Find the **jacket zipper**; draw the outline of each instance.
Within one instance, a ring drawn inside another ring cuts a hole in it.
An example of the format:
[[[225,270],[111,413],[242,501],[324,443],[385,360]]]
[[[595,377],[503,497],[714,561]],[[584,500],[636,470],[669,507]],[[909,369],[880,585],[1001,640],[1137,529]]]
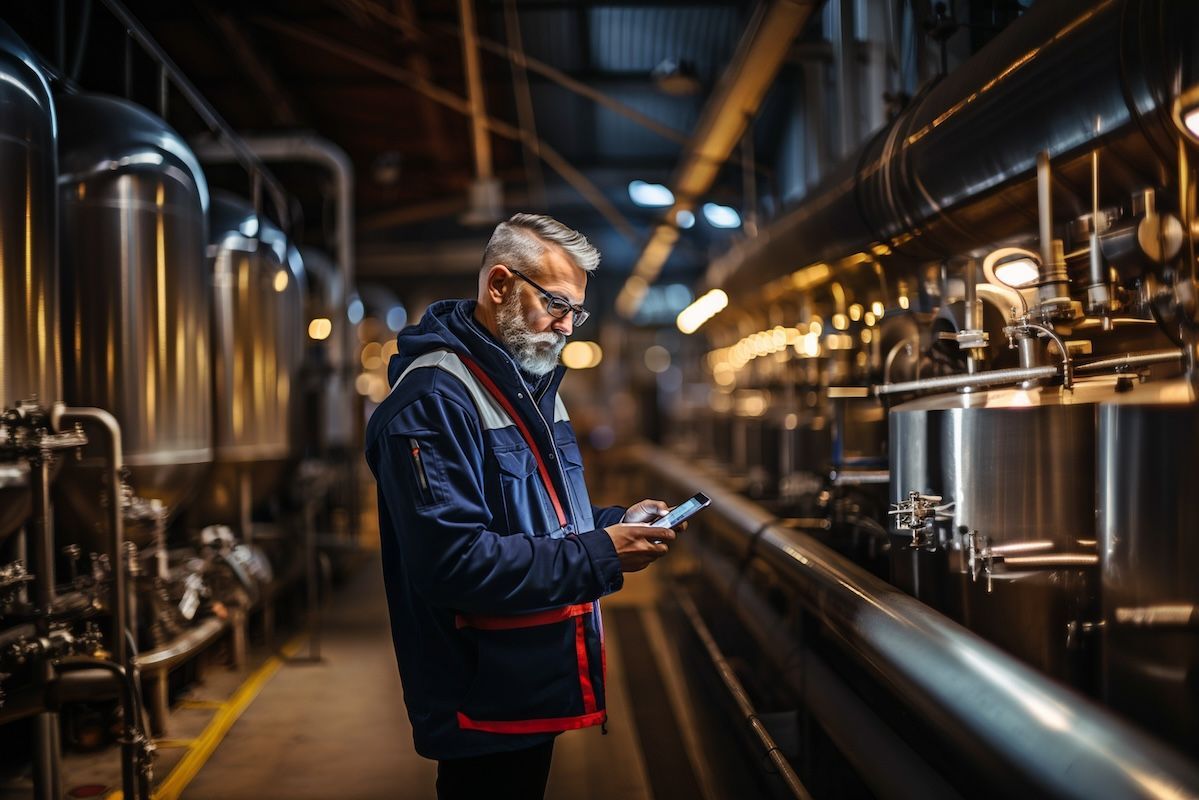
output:
[[[432,495],[431,490],[421,455],[419,443],[413,438],[408,438],[410,452],[422,499],[426,504],[432,501]]]

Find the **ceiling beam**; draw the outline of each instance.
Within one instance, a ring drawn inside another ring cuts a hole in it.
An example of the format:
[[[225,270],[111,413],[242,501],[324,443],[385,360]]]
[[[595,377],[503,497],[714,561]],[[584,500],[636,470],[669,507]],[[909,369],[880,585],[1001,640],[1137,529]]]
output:
[[[205,3],[201,3],[199,9],[208,22],[220,35],[237,65],[266,100],[271,118],[276,125],[293,128],[303,126],[303,121],[297,105],[283,85],[274,69],[261,55],[261,49],[254,44],[242,23],[226,13],[215,10]]]
[[[425,95],[421,94],[418,101],[418,114],[427,139],[432,146],[436,158],[443,165],[454,164],[455,158],[446,131],[443,116],[433,101]],[[405,65],[416,75],[426,80],[431,80],[433,72],[428,59],[420,49],[411,46],[405,56]],[[394,0],[394,12],[397,18],[412,30],[419,31],[420,25],[417,11],[413,0]]]
[[[808,20],[822,4],[822,0],[774,0],[758,8],[746,29],[730,62],[705,107],[696,131],[686,147],[672,183],[675,201],[644,247],[617,300],[617,311],[628,319],[633,317],[650,285],[657,277],[679,238],[679,230],[674,222],[679,211],[690,211],[711,187],[720,169],[739,142],[786,59],[793,41]]]
[[[440,104],[469,117],[472,109],[468,100],[384,59],[363,52],[356,48],[296,25],[261,16],[256,21],[262,26],[335,54],[365,68],[394,79]],[[532,138],[530,134],[506,122],[487,116],[484,120],[487,128],[496,135],[535,147],[545,163],[571,185],[590,202],[619,233],[632,243],[639,243],[640,237],[636,230],[620,211],[609,201],[600,189],[572,164],[543,140]]]

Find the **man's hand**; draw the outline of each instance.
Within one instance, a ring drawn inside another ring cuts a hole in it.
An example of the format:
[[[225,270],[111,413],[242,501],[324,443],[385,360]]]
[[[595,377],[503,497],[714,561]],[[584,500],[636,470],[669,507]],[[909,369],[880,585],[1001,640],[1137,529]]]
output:
[[[628,524],[622,523],[604,528],[612,540],[620,562],[622,573],[635,572],[643,569],[668,552],[668,545],[675,540],[675,532],[669,528],[653,527],[642,524]]]
[[[620,523],[647,524],[658,519],[669,511],[669,506],[661,500],[645,499],[627,509]]]

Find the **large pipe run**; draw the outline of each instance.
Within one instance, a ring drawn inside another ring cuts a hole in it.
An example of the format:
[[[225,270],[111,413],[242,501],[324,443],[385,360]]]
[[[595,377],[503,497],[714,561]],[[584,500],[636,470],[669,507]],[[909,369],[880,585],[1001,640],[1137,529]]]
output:
[[[1026,231],[1036,211],[1035,173],[1038,153],[1046,153],[1068,185],[1089,186],[1090,153],[1101,130],[1114,167],[1103,185],[1109,201],[1126,203],[1131,192],[1157,184],[1162,160],[1173,162],[1178,133],[1169,115],[1173,90],[1163,78],[1194,62],[1199,52],[1194,35],[1199,4],[1146,0],[1057,0],[1037,3],[968,61],[915,100],[894,122],[843,163],[822,185],[753,240],[747,240],[713,263],[705,278],[708,285],[724,287],[735,300],[758,292],[762,285],[809,263],[837,261],[882,242],[897,256],[918,260],[951,257]],[[1085,214],[1091,203],[1069,208],[1070,217]]]
[[[639,447],[633,457],[658,483],[683,492],[702,491],[712,498],[712,511],[749,540],[756,536],[756,553],[778,570],[807,608],[906,706],[959,750],[961,757],[991,785],[1043,796],[1087,798],[1168,798],[1199,797],[1199,769],[1177,753],[1080,695],[1050,679],[806,535],[774,525],[772,514],[661,449]]]

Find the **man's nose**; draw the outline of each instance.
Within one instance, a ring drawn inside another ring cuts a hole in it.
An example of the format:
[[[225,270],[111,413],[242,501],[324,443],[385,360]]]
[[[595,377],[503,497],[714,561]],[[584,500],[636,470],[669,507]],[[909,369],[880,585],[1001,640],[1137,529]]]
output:
[[[573,312],[568,312],[565,317],[558,319],[556,317],[551,325],[552,330],[563,335],[568,336],[573,333]]]

